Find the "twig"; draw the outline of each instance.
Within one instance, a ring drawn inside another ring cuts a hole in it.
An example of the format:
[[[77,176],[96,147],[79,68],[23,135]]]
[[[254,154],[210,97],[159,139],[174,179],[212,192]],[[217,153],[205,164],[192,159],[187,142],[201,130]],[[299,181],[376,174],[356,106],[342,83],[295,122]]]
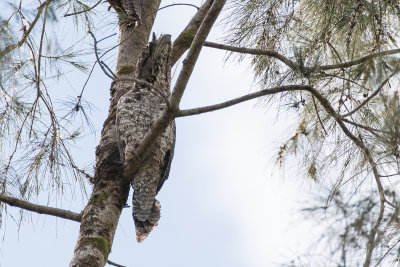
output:
[[[289,67],[290,69],[295,70],[296,70],[297,66],[297,64],[291,60],[280,54],[274,51],[258,49],[254,49],[242,47],[237,47],[229,45],[224,44],[220,44],[212,42],[206,41],[203,46],[219,49],[235,52],[248,54],[255,55],[262,55],[269,56],[275,58],[279,60]]]
[[[116,76],[113,72],[104,61],[100,61],[101,65],[103,65],[111,74],[114,78],[115,80]]]
[[[100,66],[105,75],[112,79],[113,81],[114,79],[114,77],[108,73],[104,66],[102,65],[98,54],[97,45],[97,41],[95,35],[90,31],[87,32],[92,36],[92,37],[94,41],[94,50],[97,62]],[[115,76],[114,73],[113,75]]]
[[[99,0],[96,4],[89,8],[84,10],[72,13],[66,14],[65,13],[64,17],[75,15],[76,15],[87,12],[93,9],[100,4],[103,0]]]
[[[193,4],[181,3],[175,3],[177,4],[172,4],[162,7],[161,7],[156,11],[159,11],[166,8],[174,6],[190,6],[196,8],[198,10],[201,8]]]
[[[325,135],[329,135],[328,134],[324,126],[319,114],[317,106],[315,100],[314,96],[312,96],[312,99],[313,103],[316,113],[318,119],[320,123],[325,134]]]
[[[33,29],[34,28],[42,13],[44,8],[48,6],[51,2],[53,0],[48,0],[44,2],[38,7],[38,11],[34,19],[27,30],[23,33],[21,40],[14,44],[9,45],[6,47],[1,51],[0,52],[0,59],[4,57],[5,55],[9,53],[13,50],[17,48],[22,46],[26,41],[26,40]]]
[[[364,100],[361,104],[351,111],[343,115],[342,116],[342,117],[346,117],[351,115],[358,111],[359,110],[364,106],[374,97],[378,94],[389,80],[396,74],[400,71],[400,70],[397,65],[396,68],[396,70],[391,73],[381,84],[369,97]]]
[[[373,53],[358,59],[342,63],[330,65],[320,66],[316,69],[320,70],[324,70],[341,69],[346,68],[360,64],[377,57],[383,57],[381,56],[391,55],[395,54],[400,53],[400,49],[392,49],[394,50],[390,50],[379,52]]]
[[[347,123],[351,124],[357,127],[361,128],[370,132],[375,135],[377,135],[376,132],[384,133],[386,134],[390,134],[389,132],[380,130],[367,126],[354,122],[344,118],[342,118],[343,121]]]
[[[112,260],[107,260],[107,263],[114,266],[119,267],[127,267],[122,265],[121,265],[111,261]]]
[[[11,206],[19,207],[19,208],[42,214],[50,215],[70,220],[78,222],[82,221],[81,220],[81,214],[62,209],[56,208],[40,205],[35,204],[16,198],[2,194],[0,194],[0,202],[6,203],[7,204]]]

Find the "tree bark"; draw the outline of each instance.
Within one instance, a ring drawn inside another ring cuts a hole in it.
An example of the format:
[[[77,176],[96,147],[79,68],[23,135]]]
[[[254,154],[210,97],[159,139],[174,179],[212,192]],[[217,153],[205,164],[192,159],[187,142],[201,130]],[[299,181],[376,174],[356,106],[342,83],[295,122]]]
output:
[[[189,23],[189,28],[196,33],[191,42],[187,42],[182,45],[176,46],[175,54],[177,59],[190,45],[189,53],[184,62],[184,66],[175,86],[171,97],[168,101],[167,106],[155,121],[145,135],[142,141],[135,151],[135,156],[127,160],[124,165],[121,159],[117,139],[116,112],[118,100],[127,92],[134,88],[136,79],[136,66],[140,53],[147,43],[157,10],[161,1],[148,1],[143,6],[141,21],[137,28],[132,28],[132,23],[127,24],[119,22],[119,45],[116,69],[117,77],[111,85],[111,94],[109,115],[104,124],[100,143],[96,150],[96,164],[95,175],[92,182],[94,186],[92,194],[82,214],[80,233],[70,266],[75,267],[91,267],[104,266],[107,261],[120,215],[129,194],[130,178],[136,173],[158,138],[165,130],[179,112],[179,103],[198,56],[208,34],[225,3],[225,0],[207,1],[199,11],[197,17]],[[115,4],[115,0],[109,0],[111,4]]]
[[[121,161],[116,136],[116,127],[115,123],[116,105],[120,97],[130,88],[134,86],[133,80],[127,80],[134,78],[136,65],[137,61],[142,50],[148,42],[151,29],[153,25],[156,13],[161,1],[157,0],[155,1],[146,1],[149,3],[143,6],[143,14],[141,23],[135,28],[126,24],[120,23],[119,28],[119,43],[117,63],[117,74],[118,78],[123,80],[114,81],[111,86],[111,95],[109,113],[108,117],[104,123],[100,143],[96,150],[96,164],[95,175],[93,181],[94,188],[87,205],[83,211],[79,235],[70,266],[77,267],[87,267],[104,266],[108,258],[115,232],[121,212],[128,198],[130,186],[129,179],[124,179],[124,167]]]

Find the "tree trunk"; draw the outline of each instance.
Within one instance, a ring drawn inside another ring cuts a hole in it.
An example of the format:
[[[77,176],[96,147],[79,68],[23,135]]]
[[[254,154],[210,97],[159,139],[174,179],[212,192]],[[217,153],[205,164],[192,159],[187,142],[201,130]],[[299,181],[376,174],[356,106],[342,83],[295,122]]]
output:
[[[92,267],[105,265],[112,245],[115,232],[121,212],[128,198],[130,186],[130,180],[124,178],[124,167],[120,157],[116,135],[115,114],[116,116],[116,105],[120,97],[130,88],[134,86],[135,70],[137,61],[142,50],[148,42],[151,29],[153,25],[156,13],[161,1],[157,0],[155,1],[148,1],[143,7],[141,24],[135,28],[131,25],[121,22],[119,26],[119,42],[117,62],[117,75],[119,79],[125,79],[125,81],[119,80],[111,84],[111,94],[109,114],[103,126],[100,143],[96,150],[96,165],[95,174],[93,182],[94,188],[87,205],[83,211],[79,235],[72,260],[70,266],[77,267],[81,267],[88,266]]]

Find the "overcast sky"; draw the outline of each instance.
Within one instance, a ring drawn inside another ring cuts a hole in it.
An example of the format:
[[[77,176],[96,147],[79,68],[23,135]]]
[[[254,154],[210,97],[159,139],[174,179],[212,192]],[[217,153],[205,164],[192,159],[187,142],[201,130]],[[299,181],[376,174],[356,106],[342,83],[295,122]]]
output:
[[[274,266],[286,259],[293,258],[301,252],[304,228],[297,225],[295,217],[300,202],[311,186],[298,173],[295,162],[287,165],[284,179],[281,172],[274,164],[274,158],[281,142],[291,135],[292,123],[290,116],[284,115],[276,119],[276,110],[267,108],[252,101],[221,111],[177,120],[177,138],[175,154],[170,175],[158,197],[162,205],[162,217],[157,227],[142,244],[136,244],[130,208],[124,208],[109,259],[123,265],[131,267],[143,266],[148,267],[171,266],[177,267],[216,266]],[[40,215],[33,215],[19,227],[9,218],[3,224],[1,233],[4,238],[0,245],[0,267],[29,266],[68,266],[78,234],[79,227],[77,223]],[[204,48],[183,98],[182,109],[217,103],[258,89],[254,84],[249,61],[238,64],[232,60],[225,61],[225,52]],[[73,149],[81,166],[93,164],[95,148],[99,141],[101,128],[108,111],[109,87],[111,81],[97,69],[85,92],[85,98],[97,107],[92,113],[92,121],[97,131],[96,136],[89,135]],[[189,7],[173,7],[159,12],[154,30],[157,34],[170,33],[174,39],[184,27],[196,10]],[[77,95],[87,76],[75,73],[69,80],[53,87],[69,90],[68,95]],[[51,204],[78,212],[85,206],[78,192],[73,203],[58,201]],[[98,40],[111,34],[117,30],[110,27],[97,33]],[[214,30],[208,40],[220,41],[221,30]],[[18,208],[9,208],[12,214],[18,214]],[[116,43],[116,37],[109,39],[110,43]],[[200,1],[184,1],[198,5]],[[173,1],[163,1],[163,6]],[[94,63],[94,54],[90,58]]]

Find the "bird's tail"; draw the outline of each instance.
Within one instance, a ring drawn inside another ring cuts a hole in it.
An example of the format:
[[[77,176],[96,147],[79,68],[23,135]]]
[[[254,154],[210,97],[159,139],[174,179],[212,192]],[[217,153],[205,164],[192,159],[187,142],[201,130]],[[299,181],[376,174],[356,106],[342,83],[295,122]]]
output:
[[[135,213],[133,213],[133,216],[135,224],[137,241],[142,242],[149,234],[155,226],[157,226],[159,220],[161,216],[160,214],[161,208],[159,201],[155,199],[153,206],[149,215],[146,220],[141,220],[137,217]]]

